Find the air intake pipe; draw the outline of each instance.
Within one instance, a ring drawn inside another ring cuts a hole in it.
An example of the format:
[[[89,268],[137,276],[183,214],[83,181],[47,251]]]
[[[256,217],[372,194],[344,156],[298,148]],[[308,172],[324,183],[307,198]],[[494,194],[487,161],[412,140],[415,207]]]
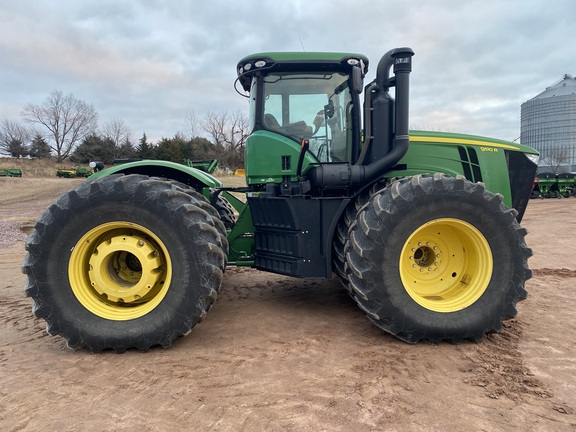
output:
[[[368,125],[372,124],[371,130],[366,130],[366,145],[371,147],[363,149],[358,161],[354,165],[344,164],[323,164],[311,172],[311,182],[314,188],[325,191],[347,188],[354,189],[368,184],[381,177],[403,157],[408,149],[409,143],[409,75],[412,69],[412,57],[415,53],[411,48],[403,47],[388,51],[381,59],[377,67],[376,78],[373,83],[367,86],[366,91],[374,92],[364,97],[374,106],[369,107],[372,112],[372,121],[367,121]],[[395,101],[390,97],[389,92],[390,87],[395,87]],[[393,65],[394,77],[389,78],[389,71]],[[373,109],[376,104],[381,104],[377,109]]]
[[[361,178],[352,182],[363,185],[370,182],[381,176],[404,156],[408,148],[409,142],[409,75],[412,69],[412,57],[415,53],[410,47],[392,49],[382,57],[377,67],[374,95],[371,99],[373,105],[380,104],[378,108],[373,109],[372,130],[365,133],[372,133],[373,137],[369,144],[372,148],[368,150],[369,158],[365,161],[358,161],[362,163],[368,162],[358,174]],[[389,96],[389,88],[395,86],[395,101]],[[389,78],[389,71],[393,65],[394,77]]]

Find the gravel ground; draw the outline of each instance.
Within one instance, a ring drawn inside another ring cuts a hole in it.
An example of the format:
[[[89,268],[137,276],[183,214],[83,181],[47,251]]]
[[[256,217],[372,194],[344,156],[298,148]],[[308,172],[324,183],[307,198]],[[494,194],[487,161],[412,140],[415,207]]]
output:
[[[15,243],[26,239],[26,234],[22,231],[23,223],[18,221],[4,220],[0,220],[0,246],[9,246]]]

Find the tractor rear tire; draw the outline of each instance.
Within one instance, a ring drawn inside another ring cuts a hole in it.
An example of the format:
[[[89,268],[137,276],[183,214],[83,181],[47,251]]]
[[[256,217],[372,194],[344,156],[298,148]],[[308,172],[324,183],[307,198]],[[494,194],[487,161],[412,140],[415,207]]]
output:
[[[442,341],[458,343],[465,339],[480,341],[487,332],[496,332],[501,329],[503,320],[516,316],[516,303],[528,296],[523,286],[532,274],[527,265],[527,259],[533,254],[524,241],[527,231],[516,222],[516,211],[504,205],[501,196],[487,191],[482,183],[472,183],[460,176],[455,178],[443,174],[412,176],[394,183],[373,196],[369,204],[361,209],[350,229],[349,240],[345,247],[347,260],[347,275],[355,299],[360,307],[377,326],[404,341],[414,343],[424,340],[434,343]]]
[[[48,334],[64,336],[70,348],[86,347],[96,353],[108,348],[120,353],[132,347],[144,352],[154,345],[170,346],[176,337],[188,334],[193,326],[202,320],[215,301],[226,263],[227,244],[223,243],[217,219],[202,208],[195,199],[170,183],[140,175],[113,175],[82,184],[62,196],[40,216],[26,244],[27,253],[22,270],[29,278],[24,292],[33,299],[35,316],[46,320]]]

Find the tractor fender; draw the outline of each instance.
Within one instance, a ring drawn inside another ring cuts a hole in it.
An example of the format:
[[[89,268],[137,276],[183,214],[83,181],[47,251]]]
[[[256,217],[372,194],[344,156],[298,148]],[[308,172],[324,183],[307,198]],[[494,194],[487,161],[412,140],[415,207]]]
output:
[[[108,176],[112,174],[140,174],[152,177],[161,177],[175,180],[191,186],[196,190],[200,190],[206,187],[213,188],[222,187],[222,183],[218,179],[207,173],[195,168],[190,167],[174,162],[158,160],[142,160],[113,166],[109,168],[99,171],[90,176],[87,181],[91,181],[100,178]]]

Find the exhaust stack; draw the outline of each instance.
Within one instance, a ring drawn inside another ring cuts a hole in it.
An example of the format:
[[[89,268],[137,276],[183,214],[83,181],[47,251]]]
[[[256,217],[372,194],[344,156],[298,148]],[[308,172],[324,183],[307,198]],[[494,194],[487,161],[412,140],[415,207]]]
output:
[[[347,164],[324,164],[312,171],[310,178],[313,187],[319,190],[338,190],[362,187],[381,177],[403,157],[408,149],[409,143],[409,75],[412,70],[412,59],[414,52],[411,48],[403,47],[388,51],[379,61],[375,81],[366,86],[365,95],[365,116],[366,130],[366,134],[364,147],[357,162],[353,165]],[[389,91],[390,87],[395,87],[395,99],[390,96]],[[389,77],[389,71],[393,65],[394,77]]]

